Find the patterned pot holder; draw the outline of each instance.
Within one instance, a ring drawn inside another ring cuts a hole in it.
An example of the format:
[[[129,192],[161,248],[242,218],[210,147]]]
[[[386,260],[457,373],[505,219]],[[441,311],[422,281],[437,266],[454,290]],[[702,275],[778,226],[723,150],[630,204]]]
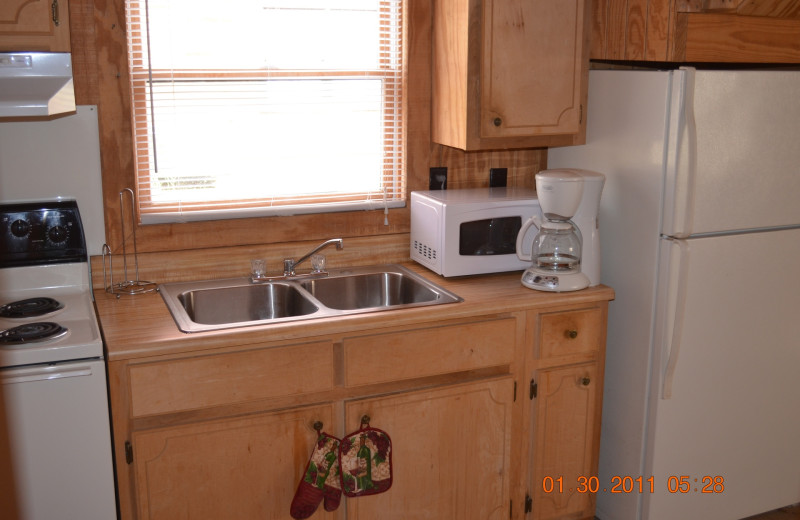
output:
[[[379,429],[370,427],[368,415],[361,418],[361,426],[359,430],[345,436],[341,441],[339,448],[339,463],[342,487],[342,492],[348,497],[356,497],[377,494],[387,491],[392,486],[392,452],[391,439],[387,433]]]

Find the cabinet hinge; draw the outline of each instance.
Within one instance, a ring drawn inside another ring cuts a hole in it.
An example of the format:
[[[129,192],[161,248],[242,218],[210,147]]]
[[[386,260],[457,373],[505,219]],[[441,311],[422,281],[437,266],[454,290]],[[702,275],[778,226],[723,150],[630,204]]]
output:
[[[517,383],[518,382],[514,381],[513,395],[513,399],[514,403],[516,401],[517,391]]]
[[[525,502],[525,508],[524,513],[528,513],[532,512],[532,503],[533,501],[530,495],[526,493]]]
[[[581,103],[579,111],[579,124],[582,124],[583,116],[583,106]]]
[[[537,397],[538,389],[538,385],[535,381],[535,379],[531,379],[530,384],[529,395],[529,399],[533,399]]]
[[[509,511],[509,517],[510,519],[513,518],[513,500],[510,500]]]
[[[133,461],[133,450],[132,445],[130,441],[126,441],[125,444],[125,459],[128,464],[131,464]]]

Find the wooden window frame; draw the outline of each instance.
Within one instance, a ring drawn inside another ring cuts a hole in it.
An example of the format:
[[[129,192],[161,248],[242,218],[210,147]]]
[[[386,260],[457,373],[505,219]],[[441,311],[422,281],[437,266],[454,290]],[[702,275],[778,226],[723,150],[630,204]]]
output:
[[[388,225],[384,224],[383,210],[240,219],[137,226],[137,244],[140,252],[151,252],[290,242],[329,238],[333,236],[360,237],[392,235],[409,231],[409,208],[389,209]],[[119,191],[135,186],[135,160],[132,132],[131,93],[126,50],[124,0],[111,0],[102,11],[96,10],[94,23],[97,59],[97,100],[99,115],[106,238],[113,251],[119,250],[122,243],[119,198]],[[431,152],[430,131],[430,78],[431,4],[424,0],[407,0],[404,10],[404,60],[407,65],[403,83],[404,97],[406,176],[405,197],[412,191],[426,188],[428,165]]]

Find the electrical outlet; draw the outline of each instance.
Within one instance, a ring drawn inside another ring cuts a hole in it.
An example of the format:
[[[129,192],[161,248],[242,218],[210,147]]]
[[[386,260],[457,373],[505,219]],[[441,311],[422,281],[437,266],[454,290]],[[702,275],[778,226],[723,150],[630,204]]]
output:
[[[489,187],[507,187],[507,168],[491,168],[490,171]]]
[[[447,167],[431,167],[429,170],[429,190],[447,190]]]

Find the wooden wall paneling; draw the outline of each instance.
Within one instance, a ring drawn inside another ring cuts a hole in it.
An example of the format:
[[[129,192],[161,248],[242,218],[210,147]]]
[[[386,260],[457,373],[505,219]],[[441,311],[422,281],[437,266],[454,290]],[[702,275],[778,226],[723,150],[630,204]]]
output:
[[[627,23],[625,41],[626,41],[624,59],[629,60],[641,60],[645,59],[648,30],[648,20],[647,16],[648,8],[648,0],[627,0]]]
[[[673,7],[675,0],[650,0],[647,7],[646,20],[647,34],[646,34],[644,59],[648,61],[664,61],[669,59],[675,24],[675,17],[673,13]]]
[[[672,12],[676,0],[597,0],[593,5],[591,58],[601,60],[628,60],[661,61],[667,60],[670,52],[670,37],[675,21]]]
[[[535,188],[534,177],[535,173],[546,167],[546,149],[502,150],[491,151],[469,152],[446,146],[434,144],[431,156],[431,166],[444,166],[448,168],[448,189],[459,189],[489,187],[489,169],[494,168],[508,168],[508,186]]]
[[[608,10],[608,5],[610,0],[594,0],[591,5],[590,36],[590,58],[600,58],[605,56],[607,51],[608,37],[607,38],[608,29],[608,25],[606,17]]]
[[[138,256],[139,274],[140,279],[157,283],[240,277],[249,275],[251,259],[260,258],[266,260],[268,275],[282,274],[283,258],[299,258],[319,243],[315,240],[288,243],[249,245],[203,249],[192,249],[158,252],[140,252]],[[321,252],[326,255],[328,268],[334,268],[361,265],[389,264],[410,261],[409,233],[399,233],[374,236],[345,238],[343,250],[328,249]],[[104,287],[102,256],[91,257],[92,283],[96,290]],[[113,277],[115,283],[124,279],[121,254],[114,254],[113,259]],[[131,273],[133,259],[129,256],[128,260],[129,274]],[[310,264],[305,263],[300,271],[310,268]]]
[[[627,39],[627,21],[628,15],[627,0],[600,0],[596,12],[600,12],[600,21],[592,21],[592,24],[599,23],[604,25],[604,30],[592,30],[592,36],[603,33],[606,41],[602,43],[593,42],[590,59],[599,59],[620,60],[625,59]]]
[[[71,48],[76,105],[98,105],[97,58],[95,43],[94,14],[94,3],[90,0],[70,0],[69,9],[70,16]]]
[[[94,4],[94,22],[96,54],[97,58],[98,110],[106,235],[109,244],[117,248],[122,245],[119,216],[119,193],[122,189],[134,186],[134,161],[129,80],[125,31],[124,0],[97,0]],[[137,245],[146,246],[147,241],[142,241]]]

